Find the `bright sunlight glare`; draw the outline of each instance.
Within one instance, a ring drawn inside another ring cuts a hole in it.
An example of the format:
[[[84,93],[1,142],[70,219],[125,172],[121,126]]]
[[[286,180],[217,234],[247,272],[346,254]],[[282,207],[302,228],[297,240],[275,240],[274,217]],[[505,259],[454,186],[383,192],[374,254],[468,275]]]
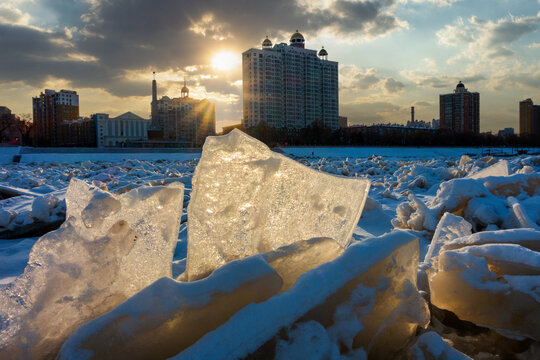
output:
[[[221,71],[227,71],[231,70],[240,64],[240,58],[235,53],[228,51],[223,51],[216,54],[213,58],[211,64],[214,69]]]

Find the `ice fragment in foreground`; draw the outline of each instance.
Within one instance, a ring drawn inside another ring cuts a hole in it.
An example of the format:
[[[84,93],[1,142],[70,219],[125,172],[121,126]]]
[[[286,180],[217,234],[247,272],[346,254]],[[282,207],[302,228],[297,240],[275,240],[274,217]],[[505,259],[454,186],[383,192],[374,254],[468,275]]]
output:
[[[439,252],[443,245],[451,240],[473,234],[472,233],[472,225],[461,217],[447,212],[442,217],[438,224],[425,258],[423,262],[430,263],[431,259],[438,256]]]
[[[540,341],[540,325],[538,321],[540,316],[540,232],[530,229],[509,230],[477,233],[467,237],[456,239],[443,247],[438,257],[437,266],[429,277],[432,305],[454,312],[460,319],[473,322],[479,325],[495,329],[511,336],[524,336]]]
[[[531,228],[536,230],[540,230],[540,228],[530,217],[527,213],[523,206],[518,202],[516,198],[510,196],[507,200],[513,216],[515,220],[517,225],[522,228]]]
[[[0,359],[21,358],[53,358],[69,334],[86,322],[111,309],[160,277],[171,276],[171,263],[178,235],[183,196],[183,185],[179,182],[166,187],[142,187],[118,196],[96,189],[92,189],[84,182],[73,178],[66,194],[67,220],[60,228],[41,237],[32,248],[25,272],[12,283],[0,290]]]
[[[338,177],[318,172],[282,155],[273,152],[264,144],[238,130],[234,130],[225,136],[207,138],[201,158],[193,177],[193,189],[189,206],[187,276],[190,281],[202,278],[229,261],[276,249],[293,241],[310,239],[316,237],[330,237],[343,246],[347,244],[358,221],[369,190],[370,181]]]
[[[261,257],[252,257],[230,263],[213,272],[210,276],[200,281],[183,283],[169,278],[162,278],[141,291],[118,307],[81,327],[66,341],[59,355],[59,359],[119,359],[123,358],[136,359],[164,359],[174,355],[191,345],[206,333],[216,328],[243,307],[253,302],[261,302],[275,294],[282,288],[282,279]]]
[[[343,248],[332,239],[321,238],[303,241],[266,253],[231,262],[216,270],[208,277],[199,281],[182,283],[163,278],[142,290],[127,301],[111,311],[83,326],[70,337],[62,349],[60,357],[65,359],[79,358],[84,354],[92,354],[91,358],[164,358],[175,355],[195,342],[206,333],[216,328],[243,307],[253,302],[260,302],[279,292],[289,289],[301,274],[337,257],[343,252]]]
[[[322,265],[300,276],[292,288],[261,303],[249,305],[234,315],[225,323],[176,356],[175,359],[232,359],[245,357],[276,336],[280,330],[311,320],[318,322],[327,330],[329,338],[346,354],[356,353],[360,348],[364,348],[370,357],[391,358],[398,351],[404,348],[418,326],[426,326],[429,321],[429,315],[425,301],[421,298],[416,288],[416,269],[419,255],[417,239],[406,233],[397,231],[380,237],[366,240],[348,247],[342,255],[333,261]]]

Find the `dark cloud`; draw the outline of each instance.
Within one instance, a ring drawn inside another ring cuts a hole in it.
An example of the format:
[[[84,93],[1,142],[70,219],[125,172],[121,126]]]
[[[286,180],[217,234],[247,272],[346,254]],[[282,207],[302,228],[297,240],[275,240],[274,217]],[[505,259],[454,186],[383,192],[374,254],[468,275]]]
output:
[[[32,85],[40,85],[50,76],[69,80],[74,88],[81,87],[103,88],[118,96],[140,95],[148,93],[148,86],[139,82],[126,80],[123,75],[126,70],[154,69],[158,71],[180,71],[188,66],[208,63],[211,54],[222,49],[232,49],[239,52],[255,45],[267,34],[282,38],[285,33],[300,29],[306,36],[309,45],[309,35],[314,35],[324,29],[349,36],[353,34],[369,36],[385,34],[398,26],[398,20],[386,11],[396,0],[375,0],[361,2],[338,0],[329,8],[319,9],[289,0],[264,1],[240,0],[223,1],[219,0],[201,1],[166,0],[156,1],[137,0],[93,1],[77,0],[68,2],[61,0],[44,0],[43,7],[53,14],[59,24],[47,32],[28,27],[12,25],[0,25],[0,45],[2,49],[9,49],[10,55],[0,57],[0,82],[19,80]],[[230,85],[204,80],[211,90],[212,85],[222,91],[233,90]],[[76,60],[78,55],[97,60],[93,61]],[[67,34],[65,28],[72,29]]]

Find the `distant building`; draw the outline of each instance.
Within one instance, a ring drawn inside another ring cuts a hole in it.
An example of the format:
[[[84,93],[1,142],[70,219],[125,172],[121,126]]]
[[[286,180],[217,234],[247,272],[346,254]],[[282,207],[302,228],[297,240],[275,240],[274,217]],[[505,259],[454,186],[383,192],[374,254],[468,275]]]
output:
[[[199,100],[189,97],[189,90],[186,85],[185,80],[181,93],[181,97],[172,99],[167,96],[163,96],[160,100],[157,100],[157,85],[154,78],[152,85],[152,114],[151,123],[148,129],[148,138],[153,141],[160,141],[166,143],[173,143],[184,146],[198,147],[203,145],[207,136],[215,135],[216,122],[215,109],[215,105],[206,99]]]
[[[503,130],[499,130],[498,135],[498,136],[503,137],[514,135],[514,128],[504,128]]]
[[[264,121],[269,127],[297,130],[316,124],[334,130],[339,128],[338,111],[338,62],[328,60],[328,52],[323,47],[320,51],[305,49],[305,38],[297,31],[291,36],[289,44],[283,43],[273,45],[271,41],[267,38],[263,41],[261,49],[249,49],[242,54],[243,70],[243,114],[242,125],[246,128],[253,127]]]
[[[38,96],[32,99],[33,105],[34,141],[34,146],[62,146],[69,141],[65,138],[68,126],[60,126],[79,119],[79,97],[75,91],[63,90],[57,92],[53,90],[47,89]]]
[[[10,109],[5,106],[0,106],[0,143],[4,144],[17,145],[22,145],[23,141],[23,138],[28,132],[30,124],[22,120],[16,115],[12,113]]]
[[[469,132],[478,134],[480,129],[480,109],[479,100],[480,96],[478,92],[469,92],[465,87],[461,80],[457,85],[453,93],[440,95],[440,128],[451,130],[458,133]]]
[[[339,116],[338,119],[339,128],[343,129],[348,127],[348,118],[344,116]]]
[[[150,120],[145,119],[131,112],[127,112],[111,119],[108,114],[99,113],[91,115],[91,118],[95,121],[96,127],[95,132],[96,130],[97,147],[123,147],[133,142],[145,142],[148,138],[147,133]]]
[[[439,129],[440,127],[440,119],[432,119],[431,126],[434,129]]]
[[[519,131],[521,136],[528,135],[536,135],[540,134],[540,105],[534,105],[532,100],[530,98],[520,102],[519,107]]]

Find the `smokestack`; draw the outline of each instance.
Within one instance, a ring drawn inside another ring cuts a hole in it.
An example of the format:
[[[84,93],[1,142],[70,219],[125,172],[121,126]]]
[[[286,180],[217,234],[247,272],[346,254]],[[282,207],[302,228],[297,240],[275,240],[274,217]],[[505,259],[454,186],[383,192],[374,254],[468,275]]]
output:
[[[157,85],[155,77],[155,72],[153,72],[152,90],[152,102],[158,101],[157,100]]]
[[[412,106],[411,109],[411,121],[413,124],[415,120],[414,117],[414,106]]]

